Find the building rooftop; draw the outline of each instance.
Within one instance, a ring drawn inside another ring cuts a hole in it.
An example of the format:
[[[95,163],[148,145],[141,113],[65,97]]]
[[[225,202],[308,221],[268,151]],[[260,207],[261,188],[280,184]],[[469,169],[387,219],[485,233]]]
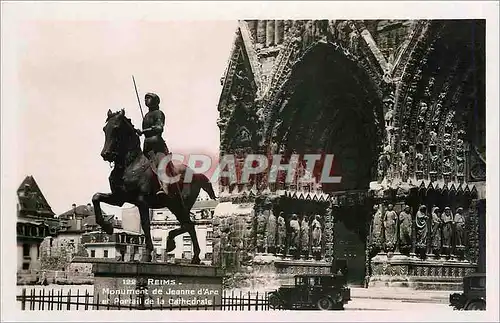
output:
[[[48,203],[35,180],[32,175],[30,175],[25,177],[25,178],[19,187],[17,191],[18,203],[18,217],[28,215],[45,218],[53,218],[55,214]]]
[[[94,213],[94,211],[93,206],[89,203],[87,203],[89,204],[76,206],[76,204],[73,204],[71,209],[59,215],[58,217],[62,219],[69,219],[76,218],[78,217],[83,218],[96,215]],[[102,213],[103,215],[107,215],[106,214],[103,210]]]

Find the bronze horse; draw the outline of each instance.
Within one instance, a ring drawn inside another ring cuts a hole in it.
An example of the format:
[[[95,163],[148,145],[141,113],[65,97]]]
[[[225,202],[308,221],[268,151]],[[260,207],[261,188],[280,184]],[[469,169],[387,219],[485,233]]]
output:
[[[201,189],[207,192],[211,199],[216,199],[212,184],[204,174],[196,173],[190,168],[182,164],[172,164],[170,175],[180,176],[178,182],[169,184],[168,194],[155,194],[161,187],[155,171],[152,169],[150,161],[143,153],[140,147],[140,140],[130,119],[125,116],[124,110],[113,112],[109,110],[104,128],[105,142],[101,154],[102,158],[106,161],[115,163],[109,178],[111,193],[96,193],[92,198],[97,222],[107,234],[111,235],[113,231],[113,225],[103,217],[100,206],[101,202],[111,205],[118,206],[128,203],[135,205],[139,210],[142,229],[145,235],[146,253],[143,253],[141,261],[150,262],[152,258],[153,247],[150,230],[150,209],[167,208],[175,215],[180,224],[180,228],[171,230],[168,235],[166,252],[170,252],[175,249],[175,237],[186,232],[190,235],[193,245],[193,257],[191,263],[196,264],[200,263],[199,253],[200,249],[195,229],[195,225],[190,216],[190,211],[196,200]],[[188,183],[183,181],[188,174],[192,180]]]

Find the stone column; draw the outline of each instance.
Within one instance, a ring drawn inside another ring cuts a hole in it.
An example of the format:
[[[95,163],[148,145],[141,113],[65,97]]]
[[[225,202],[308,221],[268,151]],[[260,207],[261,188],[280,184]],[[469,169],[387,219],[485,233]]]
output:
[[[255,42],[256,40],[257,42],[257,28],[258,20],[248,20],[247,23],[248,24],[251,35]]]
[[[289,32],[292,26],[293,22],[292,20],[285,20],[284,23],[284,33]]]
[[[334,257],[334,220],[333,211],[331,207],[330,207],[326,209],[325,220],[325,227],[324,231],[325,247],[325,253],[324,258],[326,262],[332,262]]]
[[[276,20],[275,23],[275,44],[277,45],[281,43],[282,43],[284,35],[284,21],[282,20]]]
[[[266,23],[266,47],[273,46],[275,43],[275,37],[274,39],[275,33],[275,27],[274,20],[267,20]]]
[[[257,25],[257,29],[256,34],[257,32],[257,37],[256,39],[258,44],[262,46],[265,45],[266,41],[266,20],[258,20]]]

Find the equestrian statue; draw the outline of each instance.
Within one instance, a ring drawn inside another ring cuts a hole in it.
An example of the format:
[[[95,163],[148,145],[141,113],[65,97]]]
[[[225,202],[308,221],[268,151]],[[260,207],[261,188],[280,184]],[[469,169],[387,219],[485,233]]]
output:
[[[141,261],[151,263],[153,250],[150,228],[150,209],[168,208],[176,217],[180,224],[179,228],[170,231],[167,240],[166,253],[175,249],[175,237],[186,232],[190,235],[193,245],[193,257],[191,263],[200,264],[200,249],[195,229],[195,224],[191,217],[191,210],[202,188],[212,200],[216,198],[211,182],[204,174],[196,173],[186,165],[169,161],[166,165],[165,173],[176,180],[165,183],[158,175],[159,165],[163,165],[162,159],[170,154],[168,149],[161,135],[165,124],[165,116],[159,108],[160,99],[155,93],[147,93],[145,97],[145,103],[150,110],[144,117],[142,130],[135,129],[130,119],[126,117],[124,110],[113,112],[109,109],[104,129],[105,140],[101,155],[104,160],[114,164],[109,179],[111,193],[95,193],[92,199],[97,223],[109,235],[113,234],[113,225],[103,217],[100,206],[101,202],[111,205],[118,206],[128,203],[135,205],[139,210],[142,229],[145,235],[146,251],[142,256]],[[140,146],[140,134],[145,136],[143,151]]]

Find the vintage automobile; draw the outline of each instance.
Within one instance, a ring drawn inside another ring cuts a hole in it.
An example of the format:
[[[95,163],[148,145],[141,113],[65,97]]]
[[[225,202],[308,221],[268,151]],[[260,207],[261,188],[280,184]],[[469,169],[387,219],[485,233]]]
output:
[[[452,307],[457,310],[486,310],[486,273],[474,273],[463,278],[463,293],[454,293],[450,295],[449,302]]]
[[[268,298],[270,309],[308,309],[331,310],[343,310],[345,305],[351,299],[350,294],[350,290],[347,286],[345,277],[341,272],[334,274],[321,274],[299,275],[294,276],[295,285],[283,285],[277,290],[270,293]]]

